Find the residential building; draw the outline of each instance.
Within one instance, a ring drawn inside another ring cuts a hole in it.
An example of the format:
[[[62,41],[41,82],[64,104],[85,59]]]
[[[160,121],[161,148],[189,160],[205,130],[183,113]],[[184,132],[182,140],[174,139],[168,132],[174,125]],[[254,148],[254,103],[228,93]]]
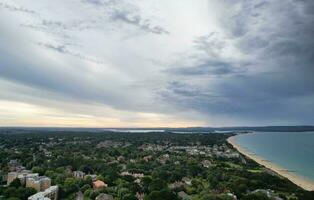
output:
[[[39,192],[29,197],[28,200],[57,200],[58,198],[58,190],[59,190],[58,186],[52,186],[50,187],[45,190],[41,192]]]
[[[25,186],[26,185],[26,181],[28,178],[32,178],[39,177],[39,174],[37,173],[25,173],[27,174],[23,173],[19,175],[18,174],[18,178],[21,180],[21,184]]]
[[[212,163],[208,160],[203,160],[202,163],[203,167],[208,168],[212,166]]]
[[[18,174],[18,172],[9,172],[7,176],[7,185],[9,185],[13,180],[17,178]]]
[[[178,192],[178,195],[180,199],[185,200],[189,200],[192,198],[190,196],[183,191],[179,191],[181,192]]]
[[[11,172],[9,172],[7,176],[7,185],[9,185],[14,179],[19,178],[21,182],[22,185],[25,185],[26,183],[26,179],[28,176],[31,177],[38,176],[38,174],[36,173],[32,173],[32,171],[28,170],[21,170],[23,171],[15,172],[17,171]]]
[[[27,178],[26,181],[26,187],[30,187],[33,188],[38,191],[43,191],[47,189],[51,186],[51,179],[45,176],[38,176],[40,177],[35,177]]]
[[[108,194],[100,193],[102,194],[100,194],[94,199],[99,200],[113,200],[113,196]]]
[[[75,178],[84,179],[85,173],[81,171],[73,171],[73,175]]]
[[[191,179],[187,177],[183,177],[182,180],[185,184],[190,185],[192,185],[192,180]]]
[[[231,197],[233,200],[237,200],[237,196],[235,194],[231,193],[227,193],[227,195]]]
[[[96,190],[100,190],[108,186],[108,185],[103,182],[104,181],[96,180],[98,181],[94,181],[93,184],[93,189]]]
[[[26,168],[22,166],[18,160],[10,160],[7,165],[8,165],[9,171],[13,172],[16,171],[20,171],[25,169]]]
[[[139,200],[144,200],[145,195],[146,194],[137,192],[136,194],[136,198]]]
[[[125,171],[126,172],[121,172],[120,175],[123,176],[131,176],[135,178],[143,178],[144,176],[144,174],[142,173],[132,173]]]

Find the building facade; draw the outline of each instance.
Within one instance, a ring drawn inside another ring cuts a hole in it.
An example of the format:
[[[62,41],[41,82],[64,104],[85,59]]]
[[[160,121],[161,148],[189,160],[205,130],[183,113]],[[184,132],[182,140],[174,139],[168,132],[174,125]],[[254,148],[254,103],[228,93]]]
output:
[[[30,187],[35,189],[35,190],[39,192],[40,191],[44,191],[50,187],[51,185],[51,179],[45,176],[40,176],[36,177],[31,177],[26,179],[26,187]]]
[[[58,186],[52,186],[50,187],[45,190],[41,192],[39,192],[29,197],[28,200],[57,200],[58,198],[58,190],[59,190]]]
[[[9,185],[13,180],[17,178],[20,179],[22,185],[25,185],[26,183],[27,176],[28,177],[34,177],[39,176],[38,173],[33,173],[29,170],[21,170],[23,171],[15,172],[9,172],[7,175],[7,185]]]

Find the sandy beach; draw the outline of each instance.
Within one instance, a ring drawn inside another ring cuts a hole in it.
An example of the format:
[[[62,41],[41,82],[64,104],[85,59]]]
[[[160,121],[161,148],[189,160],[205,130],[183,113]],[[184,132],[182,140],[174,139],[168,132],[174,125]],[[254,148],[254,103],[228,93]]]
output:
[[[287,178],[294,183],[299,186],[306,190],[310,191],[314,191],[314,182],[305,178],[302,177],[275,164],[257,155],[250,152],[236,143],[235,140],[235,136],[228,138],[228,142],[241,153],[246,156],[254,160],[258,163],[275,172],[282,176]],[[249,133],[252,134],[254,133]]]

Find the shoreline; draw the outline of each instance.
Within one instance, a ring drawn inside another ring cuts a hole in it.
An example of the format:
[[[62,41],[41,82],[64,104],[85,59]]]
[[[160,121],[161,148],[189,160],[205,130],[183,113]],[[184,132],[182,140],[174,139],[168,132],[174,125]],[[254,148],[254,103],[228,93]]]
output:
[[[309,180],[293,172],[288,170],[281,167],[276,164],[269,161],[264,158],[257,155],[251,152],[250,152],[236,143],[235,138],[237,136],[232,136],[227,139],[227,142],[233,146],[234,148],[242,154],[258,163],[259,164],[284,177],[288,179],[295,184],[305,190],[310,191],[314,191],[314,181]],[[248,133],[251,134],[255,134],[253,133]]]

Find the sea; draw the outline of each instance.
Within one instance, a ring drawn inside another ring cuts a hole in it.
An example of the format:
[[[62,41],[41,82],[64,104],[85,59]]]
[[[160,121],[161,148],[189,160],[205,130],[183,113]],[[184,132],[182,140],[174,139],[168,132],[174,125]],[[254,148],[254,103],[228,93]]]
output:
[[[314,181],[314,132],[256,132],[253,134],[243,134],[235,136],[235,142],[241,146],[241,147],[246,148],[249,152],[253,153],[286,169],[293,172],[298,175]]]

